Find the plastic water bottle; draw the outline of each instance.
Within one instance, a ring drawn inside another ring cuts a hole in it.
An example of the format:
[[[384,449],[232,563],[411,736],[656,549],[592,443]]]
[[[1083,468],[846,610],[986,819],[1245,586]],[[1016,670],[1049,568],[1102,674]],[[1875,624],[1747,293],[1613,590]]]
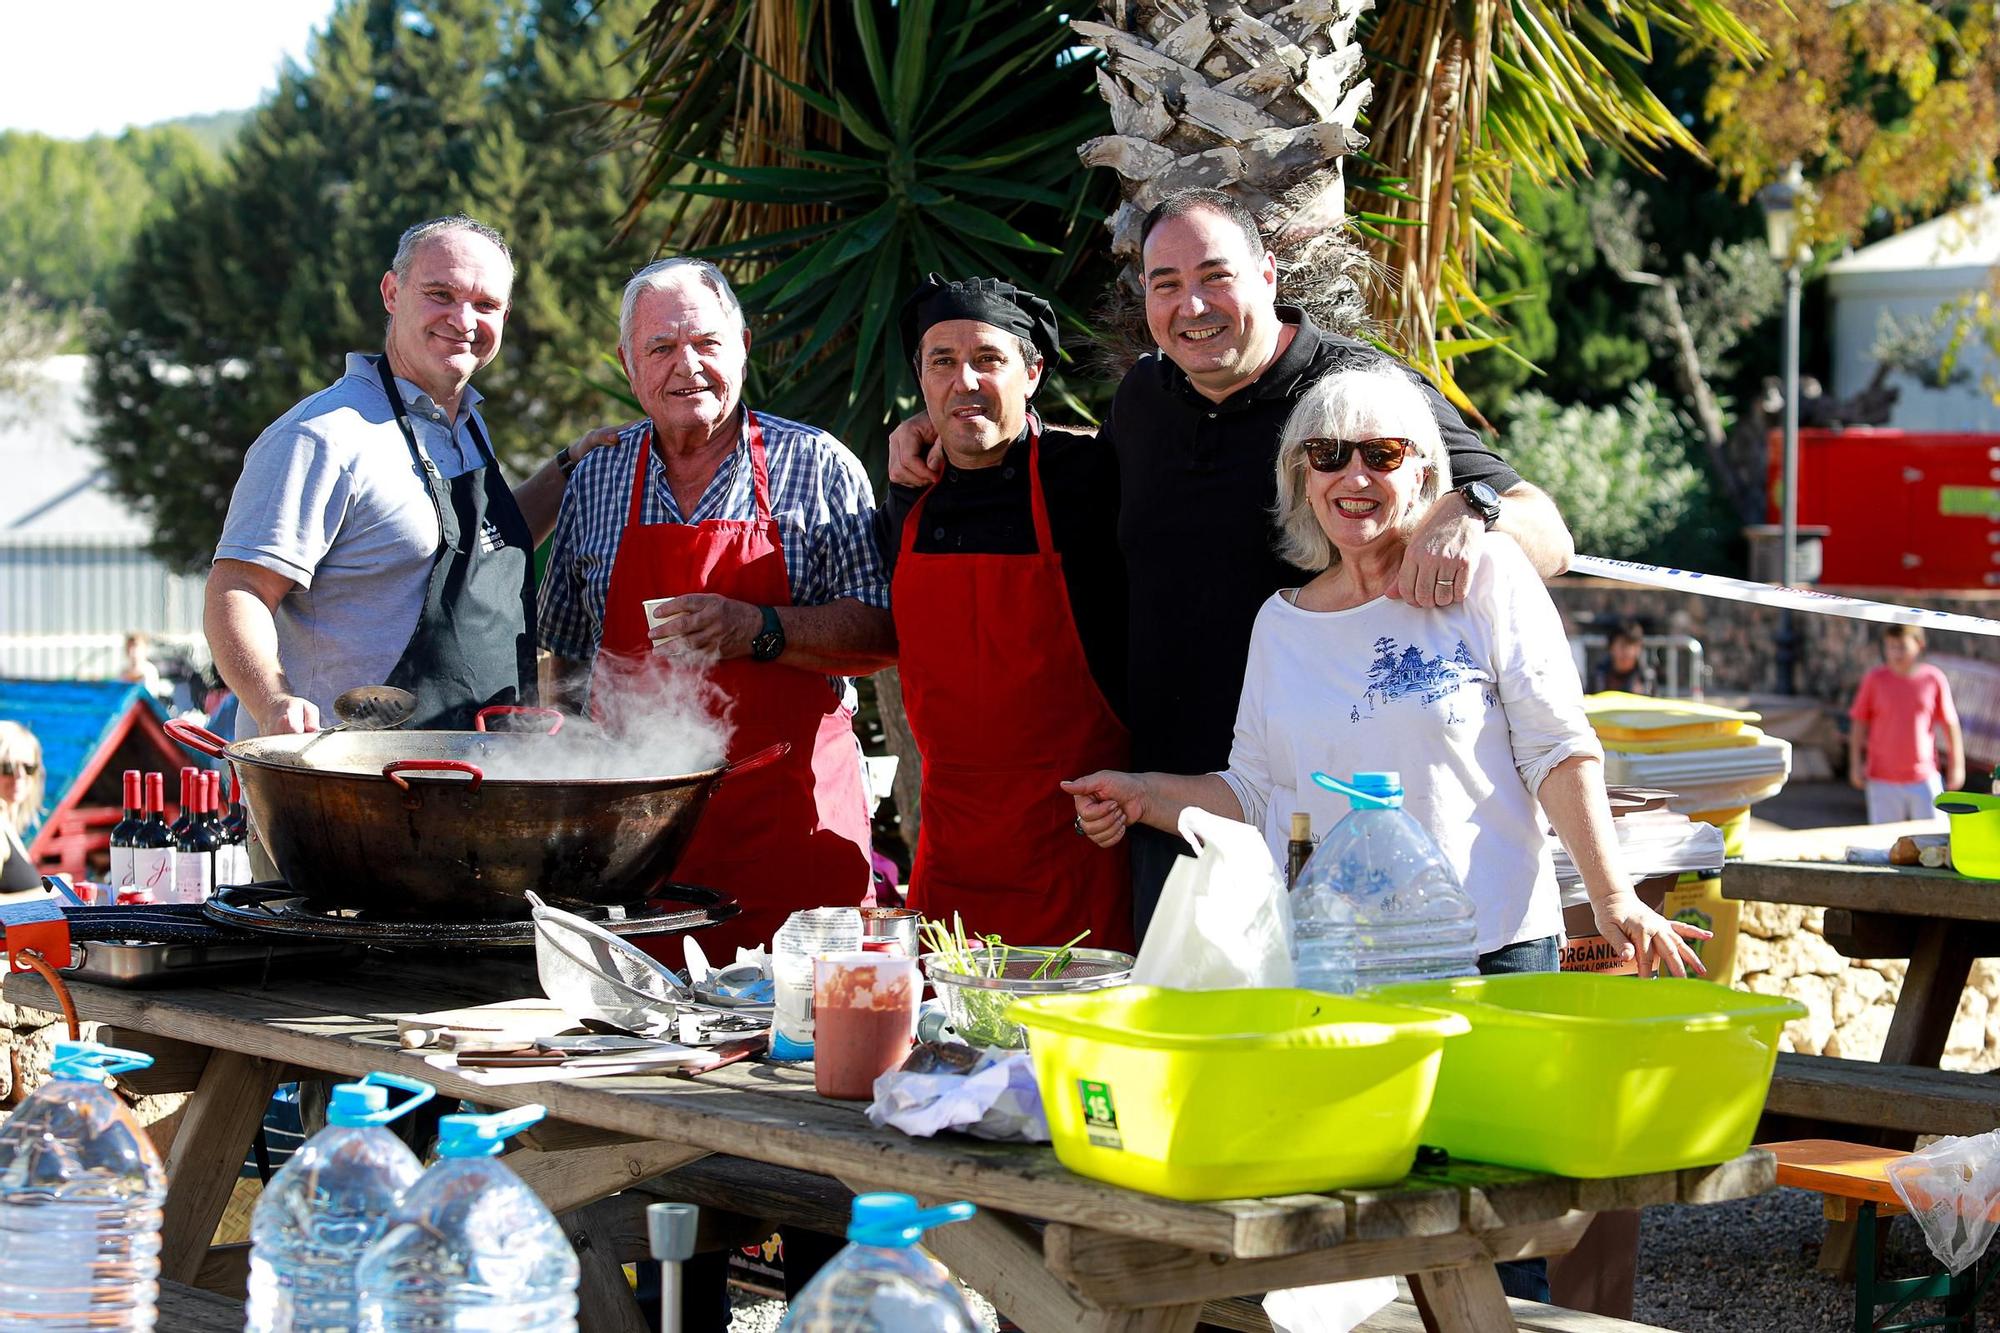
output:
[[[1357,773],[1350,783],[1315,772],[1315,783],[1349,797],[1351,809],[1325,837],[1307,863],[1292,892],[1298,986],[1345,995],[1375,985],[1473,975],[1477,961],[1475,909],[1440,848],[1419,823],[1402,809],[1403,791],[1399,772]]]
[[[384,1234],[367,1252],[358,1268],[362,1333],[575,1333],[579,1266],[569,1240],[550,1212],[514,1172],[495,1160],[507,1137],[540,1121],[546,1108],[529,1105],[493,1115],[449,1115],[439,1120],[438,1160],[406,1191]]]
[[[262,1192],[254,1213],[246,1333],[350,1333],[358,1324],[356,1270],[364,1251],[381,1236],[400,1197],[422,1174],[422,1164],[385,1125],[435,1096],[430,1085],[375,1071],[359,1083],[335,1085],[326,1113],[327,1126],[297,1150]],[[387,1104],[391,1087],[413,1094],[392,1107]]]
[[[924,1212],[913,1197],[898,1193],[870,1193],[855,1196],[847,1235],[850,1243],[799,1292],[779,1333],[976,1333],[981,1325],[944,1267],[917,1247],[928,1228],[970,1218],[976,1209],[963,1201]]]
[[[63,1042],[56,1044],[51,1076],[0,1125],[0,1329],[8,1333],[68,1333],[85,1330],[142,1333],[156,1326],[161,1214],[167,1179],[158,1153],[127,1105],[105,1084],[107,1075],[151,1066],[153,1057],[89,1043]]]

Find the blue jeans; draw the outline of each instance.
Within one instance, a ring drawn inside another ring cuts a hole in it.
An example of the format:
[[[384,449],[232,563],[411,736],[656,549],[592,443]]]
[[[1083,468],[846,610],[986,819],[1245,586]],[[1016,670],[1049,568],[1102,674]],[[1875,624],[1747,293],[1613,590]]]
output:
[[[1559,936],[1549,936],[1514,943],[1480,956],[1476,961],[1481,975],[1496,975],[1558,971],[1560,956]],[[1546,1259],[1534,1259],[1502,1262],[1495,1265],[1504,1292],[1508,1296],[1548,1303],[1551,1294]]]

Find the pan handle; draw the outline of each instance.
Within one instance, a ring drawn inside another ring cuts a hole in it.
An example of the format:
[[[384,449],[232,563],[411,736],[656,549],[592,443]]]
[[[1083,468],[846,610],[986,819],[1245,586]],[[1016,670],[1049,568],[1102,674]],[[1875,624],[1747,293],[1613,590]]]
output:
[[[779,741],[755,752],[743,759],[726,765],[718,776],[718,783],[728,778],[769,766],[787,755],[792,747],[789,741]]]
[[[410,759],[391,762],[383,767],[381,774],[407,794],[411,793],[410,783],[400,775],[406,772],[455,772],[470,775],[470,793],[477,793],[484,779],[483,771],[476,765],[465,761],[437,759]]]
[[[565,715],[559,710],[552,708],[509,705],[495,705],[480,709],[475,717],[474,726],[477,732],[488,732],[488,717],[511,714],[540,715],[553,719],[545,734],[553,736],[562,729]]]
[[[170,719],[162,725],[168,735],[185,747],[213,758],[224,758],[228,742],[215,733],[199,725],[180,719]]]

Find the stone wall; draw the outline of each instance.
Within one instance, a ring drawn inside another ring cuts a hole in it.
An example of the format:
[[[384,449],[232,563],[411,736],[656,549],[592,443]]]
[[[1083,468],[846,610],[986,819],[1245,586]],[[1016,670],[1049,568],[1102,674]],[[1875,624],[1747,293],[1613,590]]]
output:
[[[1822,909],[1782,904],[1744,903],[1736,959],[1737,985],[1752,992],[1789,996],[1806,1004],[1810,1013],[1786,1026],[1780,1049],[1866,1061],[1879,1060],[1907,964],[1905,960],[1847,960],[1822,938]],[[1976,960],[1939,1066],[1982,1073],[2000,1067],[2000,959]]]
[[[1711,689],[1724,693],[1763,693],[1774,689],[1776,641],[1780,613],[1774,609],[1662,589],[1643,588],[1608,580],[1564,577],[1550,587],[1555,600],[1573,628],[1579,621],[1637,618],[1653,633],[1686,633],[1701,641],[1712,676]],[[1879,663],[1880,625],[1831,615],[1796,613],[1793,621],[1800,638],[1795,676],[1796,692],[1845,708],[1864,672]],[[1929,608],[2000,619],[2000,592],[1920,593],[1897,589],[1828,589],[1835,592],[1901,605]],[[2000,663],[2000,637],[1939,632],[1927,633],[1928,650]]]

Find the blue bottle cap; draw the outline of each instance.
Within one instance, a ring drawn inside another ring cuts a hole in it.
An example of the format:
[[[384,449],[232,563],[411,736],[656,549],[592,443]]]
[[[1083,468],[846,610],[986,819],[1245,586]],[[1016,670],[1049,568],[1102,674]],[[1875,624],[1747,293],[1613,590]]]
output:
[[[506,1138],[537,1123],[546,1113],[546,1108],[536,1104],[528,1104],[508,1111],[486,1115],[457,1114],[441,1117],[438,1126],[437,1154],[440,1159],[474,1158],[496,1156],[501,1152]]]
[[[1311,779],[1320,787],[1348,796],[1352,809],[1400,809],[1404,795],[1399,771],[1357,772],[1350,781],[1344,781],[1322,772],[1314,772]]]
[[[154,1062],[154,1057],[144,1053],[105,1046],[97,1043],[61,1041],[54,1044],[50,1071],[54,1078],[102,1082],[105,1076],[150,1067]]]
[[[968,1202],[957,1202],[930,1210],[921,1210],[915,1197],[902,1193],[883,1192],[859,1194],[854,1198],[847,1236],[853,1243],[888,1248],[906,1248],[917,1244],[927,1229],[972,1217],[977,1210]]]
[[[436,1091],[430,1084],[375,1070],[356,1083],[341,1084],[334,1087],[325,1116],[329,1125],[348,1127],[385,1125],[433,1097]],[[412,1094],[391,1108],[388,1104],[388,1089],[398,1089]]]

